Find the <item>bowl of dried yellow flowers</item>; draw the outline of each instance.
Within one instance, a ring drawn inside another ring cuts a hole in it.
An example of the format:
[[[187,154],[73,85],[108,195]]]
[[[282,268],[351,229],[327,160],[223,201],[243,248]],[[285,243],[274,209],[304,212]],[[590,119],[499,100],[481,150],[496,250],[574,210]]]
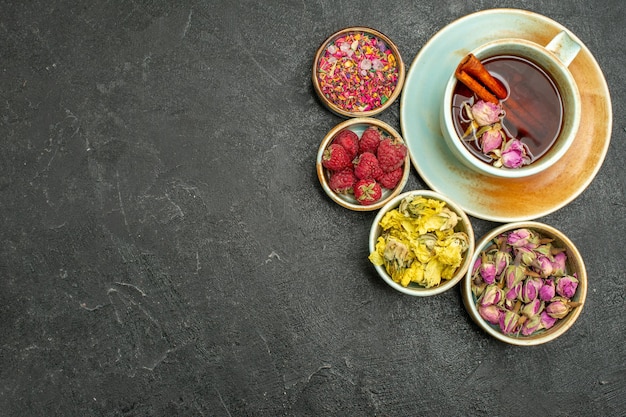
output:
[[[416,296],[430,296],[439,294],[455,286],[469,269],[471,256],[474,251],[474,235],[471,223],[464,211],[453,201],[441,194],[427,190],[413,190],[398,195],[380,209],[371,226],[369,238],[369,259],[380,276],[391,287],[405,294]]]
[[[575,245],[565,234],[553,227],[539,222],[516,222],[497,227],[482,237],[476,245],[476,251],[471,258],[471,265],[461,286],[464,304],[472,319],[488,334],[499,340],[510,344],[523,346],[536,345],[551,341],[563,334],[572,326],[581,313],[587,293],[587,275],[583,260]]]

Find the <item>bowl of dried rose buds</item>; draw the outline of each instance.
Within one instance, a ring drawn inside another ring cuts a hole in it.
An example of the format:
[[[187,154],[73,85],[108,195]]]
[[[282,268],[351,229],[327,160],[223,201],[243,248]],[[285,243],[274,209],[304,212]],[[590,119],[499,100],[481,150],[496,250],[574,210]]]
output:
[[[319,146],[316,163],[317,174],[323,189],[332,200],[346,208],[357,211],[369,211],[378,209],[402,191],[408,179],[410,171],[410,161],[407,148],[400,134],[388,124],[373,118],[352,118],[338,124],[328,132]]]
[[[380,113],[386,109],[399,97],[405,78],[405,68],[397,46],[383,33],[367,27],[348,27],[333,34],[324,41],[318,49],[313,62],[312,79],[313,86],[322,103],[332,112],[343,117],[369,117]]]
[[[439,294],[452,288],[464,277],[471,264],[470,259],[474,249],[474,232],[469,218],[457,204],[442,194],[428,190],[413,190],[401,194],[393,198],[379,211],[372,224],[369,236],[369,259],[378,273],[389,286],[402,293],[415,296],[430,296]]]
[[[500,226],[483,236],[476,245],[476,250],[471,259],[471,265],[462,284],[463,302],[471,318],[486,332],[500,341],[515,345],[526,346],[542,344],[553,340],[565,333],[574,323],[581,313],[587,293],[587,276],[583,259],[572,241],[560,231],[548,225],[537,222],[517,222]]]

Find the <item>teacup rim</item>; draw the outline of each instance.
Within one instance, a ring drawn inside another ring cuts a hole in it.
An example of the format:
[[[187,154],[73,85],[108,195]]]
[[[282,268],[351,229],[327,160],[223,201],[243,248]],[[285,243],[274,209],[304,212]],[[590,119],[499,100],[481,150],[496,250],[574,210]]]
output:
[[[456,131],[452,126],[452,113],[450,103],[451,96],[458,81],[453,71],[447,83],[443,95],[443,109],[440,121],[442,132],[448,143],[453,145],[453,153],[459,153],[465,165],[477,171],[490,176],[505,178],[523,178],[535,175],[546,170],[562,159],[574,141],[580,122],[582,110],[580,93],[575,79],[566,65],[551,51],[539,43],[522,38],[504,37],[487,42],[473,49],[469,53],[482,60],[496,55],[486,55],[482,52],[498,45],[514,44],[529,47],[548,57],[551,61],[555,62],[570,87],[574,106],[572,115],[573,125],[566,144],[560,147],[554,152],[548,155],[544,155],[535,162],[523,167],[510,169],[501,167],[495,167],[477,158],[458,140]],[[524,57],[540,67],[554,80],[554,75],[550,73],[539,63],[529,57]]]

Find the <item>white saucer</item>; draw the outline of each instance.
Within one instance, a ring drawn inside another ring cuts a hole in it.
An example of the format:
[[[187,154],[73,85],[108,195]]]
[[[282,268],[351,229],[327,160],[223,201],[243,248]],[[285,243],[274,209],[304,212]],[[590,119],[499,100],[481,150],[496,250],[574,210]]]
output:
[[[451,198],[471,216],[497,222],[510,222],[536,219],[562,208],[583,192],[593,179],[602,165],[610,142],[612,127],[612,110],[609,90],[602,72],[593,55],[575,35],[568,31],[569,35],[583,46],[569,68],[578,84],[582,102],[582,116],[579,131],[575,141],[562,160],[545,172],[519,180],[492,178],[477,173],[462,165],[452,154],[445,143],[439,127],[439,114],[445,85],[461,58],[480,45],[499,38],[514,37],[526,39],[545,45],[558,33],[566,28],[547,17],[528,11],[513,9],[491,9],[469,15],[455,21],[442,29],[424,45],[410,66],[402,93],[400,109],[402,134],[408,146],[412,163],[421,177],[431,189]]]

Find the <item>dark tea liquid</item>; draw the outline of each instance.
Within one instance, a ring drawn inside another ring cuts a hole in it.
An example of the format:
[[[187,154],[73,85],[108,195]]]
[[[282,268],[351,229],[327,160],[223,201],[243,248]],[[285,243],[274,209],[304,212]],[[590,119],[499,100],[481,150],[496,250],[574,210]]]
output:
[[[561,97],[555,84],[549,76],[539,67],[531,61],[515,56],[499,56],[486,59],[482,62],[487,70],[506,85],[510,95],[501,102],[506,114],[503,120],[503,126],[507,135],[521,140],[528,148],[532,162],[544,155],[553,145],[561,130],[563,118],[563,105]],[[466,121],[459,117],[464,102],[474,103],[475,99],[472,92],[464,85],[458,82],[453,95],[452,104],[452,111],[457,133],[461,138],[470,124]],[[477,158],[489,162],[490,158],[481,152],[476,141],[463,140],[464,143]]]

